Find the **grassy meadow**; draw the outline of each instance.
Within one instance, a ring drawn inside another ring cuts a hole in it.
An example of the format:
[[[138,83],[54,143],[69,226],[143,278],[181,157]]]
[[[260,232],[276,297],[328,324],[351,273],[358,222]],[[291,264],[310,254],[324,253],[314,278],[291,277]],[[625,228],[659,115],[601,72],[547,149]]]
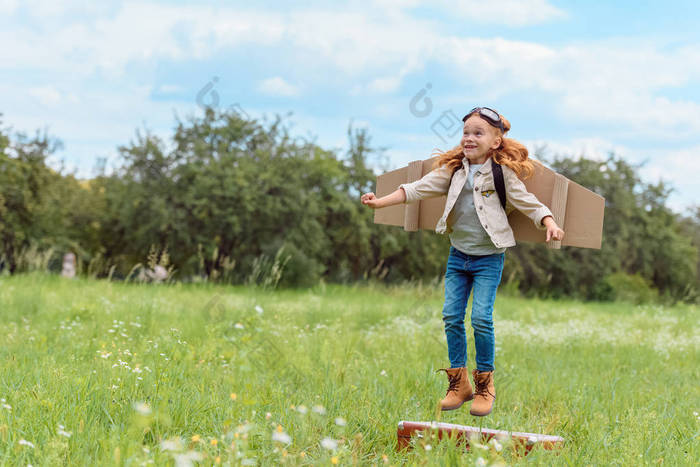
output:
[[[82,279],[70,280],[39,273],[0,279],[0,465],[374,465],[697,465],[700,455],[700,314],[697,307],[610,304],[533,300],[499,294],[495,305],[497,399],[492,414],[480,420],[469,415],[469,404],[444,414],[434,409],[447,388],[447,377],[436,369],[449,366],[441,316],[443,284],[416,284],[399,287],[322,285],[308,290],[267,291],[259,288],[198,284],[146,285]],[[556,434],[567,439],[559,453],[536,448],[526,457],[520,457],[507,445],[488,444],[466,451],[449,440],[417,439],[413,450],[396,453],[396,426],[399,420],[440,421],[516,431]],[[473,338],[468,326],[469,370],[473,369]]]

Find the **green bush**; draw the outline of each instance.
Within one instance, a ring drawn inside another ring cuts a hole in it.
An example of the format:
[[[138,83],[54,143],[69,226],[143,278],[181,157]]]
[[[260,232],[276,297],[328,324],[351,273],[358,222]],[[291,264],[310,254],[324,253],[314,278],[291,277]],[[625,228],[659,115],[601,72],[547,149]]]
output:
[[[607,275],[604,282],[608,285],[611,292],[611,297],[613,300],[638,304],[654,302],[658,302],[659,298],[658,291],[654,288],[649,280],[638,274],[629,274],[621,272]]]
[[[280,287],[310,287],[316,285],[319,281],[324,268],[317,260],[305,253],[292,243],[285,242],[278,255],[284,262],[279,283]]]
[[[602,279],[595,283],[590,292],[586,297],[586,299],[598,301],[615,301],[615,291],[611,285],[606,278],[602,278]]]

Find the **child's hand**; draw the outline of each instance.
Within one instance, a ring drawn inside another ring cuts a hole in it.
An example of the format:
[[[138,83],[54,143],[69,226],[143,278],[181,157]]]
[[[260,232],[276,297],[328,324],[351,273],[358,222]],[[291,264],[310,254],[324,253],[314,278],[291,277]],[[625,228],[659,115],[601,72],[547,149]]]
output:
[[[546,241],[548,242],[551,240],[562,240],[564,236],[564,231],[559,227],[551,216],[546,216],[541,222],[547,227],[546,234]]]
[[[366,205],[373,209],[379,208],[380,206],[378,202],[378,200],[373,192],[368,192],[370,193],[366,193],[361,196],[361,202]]]
[[[547,242],[551,240],[562,240],[564,236],[564,231],[555,224],[554,227],[548,227],[547,229],[546,236],[546,240]]]

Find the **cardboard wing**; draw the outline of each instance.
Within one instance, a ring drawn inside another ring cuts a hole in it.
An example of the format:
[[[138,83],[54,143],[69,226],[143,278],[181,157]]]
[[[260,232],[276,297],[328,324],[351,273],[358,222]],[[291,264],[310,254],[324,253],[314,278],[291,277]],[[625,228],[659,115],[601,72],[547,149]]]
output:
[[[557,223],[565,231],[564,240],[547,242],[549,248],[559,248],[563,245],[599,249],[601,245],[605,201],[604,198],[559,174],[541,164],[536,164],[534,174],[524,182],[526,188],[551,210]],[[408,204],[400,204],[374,210],[374,223],[401,226],[408,231],[422,229],[434,230],[443,212],[446,200],[445,195]],[[387,172],[377,177],[375,194],[378,198],[389,194],[396,190],[401,183],[414,182],[430,172],[437,155],[429,159],[411,162],[408,166]],[[545,242],[545,231],[537,229],[529,218],[514,209],[508,217],[516,241]]]

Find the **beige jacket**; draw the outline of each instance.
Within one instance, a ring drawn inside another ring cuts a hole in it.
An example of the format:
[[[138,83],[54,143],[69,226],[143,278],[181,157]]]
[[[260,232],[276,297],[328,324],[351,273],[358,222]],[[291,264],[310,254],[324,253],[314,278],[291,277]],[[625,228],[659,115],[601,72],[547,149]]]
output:
[[[544,217],[552,214],[548,207],[542,204],[532,193],[528,192],[524,184],[511,169],[502,164],[506,193],[506,213],[501,207],[495,187],[492,171],[492,159],[488,158],[481,168],[474,174],[474,205],[480,222],[496,247],[500,248],[515,246],[516,244],[512,230],[508,222],[507,215],[515,208],[530,218],[539,230],[547,229],[541,222]],[[469,161],[464,157],[462,166],[452,176],[445,165],[435,169],[416,181],[399,185],[405,191],[406,199],[405,203],[412,203],[423,199],[447,195],[444,211],[436,226],[435,231],[440,234],[451,233],[454,216],[452,209],[466,182]]]

